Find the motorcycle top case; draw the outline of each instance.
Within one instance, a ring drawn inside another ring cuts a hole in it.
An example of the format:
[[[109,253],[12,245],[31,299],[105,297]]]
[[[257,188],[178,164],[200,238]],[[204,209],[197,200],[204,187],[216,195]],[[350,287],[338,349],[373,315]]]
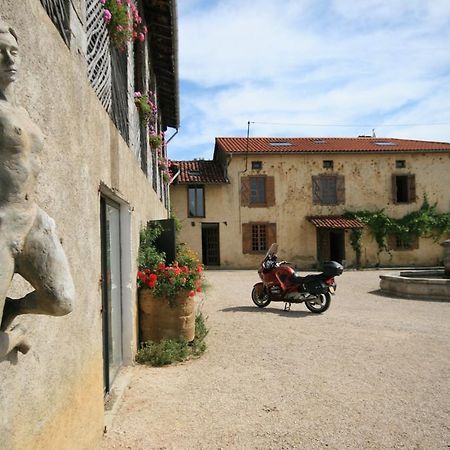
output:
[[[323,273],[327,276],[337,276],[341,275],[343,271],[343,267],[340,263],[333,261],[328,261],[323,264]]]

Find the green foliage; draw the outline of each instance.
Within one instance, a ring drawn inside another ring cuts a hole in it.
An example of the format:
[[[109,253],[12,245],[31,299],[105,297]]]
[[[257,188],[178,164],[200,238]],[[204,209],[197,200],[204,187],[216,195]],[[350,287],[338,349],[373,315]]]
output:
[[[158,367],[186,360],[189,354],[189,349],[188,342],[182,339],[168,339],[166,338],[157,343],[150,341],[143,344],[136,354],[136,361],[139,363]]]
[[[139,286],[145,286],[152,290],[156,297],[166,298],[172,306],[174,305],[179,295],[194,296],[197,292],[201,292],[204,286],[203,279],[203,266],[200,262],[197,254],[184,245],[179,245],[177,248],[176,261],[171,265],[165,265],[165,252],[159,252],[155,246],[155,240],[160,236],[162,229],[161,225],[157,222],[149,222],[146,228],[141,231],[139,252],[138,257],[138,264],[139,268],[137,276]]]
[[[357,252],[361,252],[362,240],[362,229],[353,229],[351,230],[350,239],[351,245],[353,249]]]
[[[196,316],[195,321],[195,337],[192,343],[191,348],[192,356],[197,357],[204,353],[207,347],[205,339],[209,331],[206,325],[206,319],[200,311]]]
[[[154,150],[160,147],[162,143],[162,140],[160,136],[154,134],[150,134],[148,137],[148,141],[151,148]]]
[[[140,270],[147,268],[152,268],[165,261],[165,253],[157,250],[154,243],[157,238],[161,235],[162,227],[158,222],[151,221],[147,225],[140,233],[140,243],[138,255],[138,265]]]
[[[388,251],[388,246],[386,241],[388,234],[393,234],[397,235],[405,242],[409,242],[417,237],[433,238],[436,241],[444,235],[450,233],[450,213],[439,213],[437,210],[437,204],[430,205],[425,196],[422,206],[416,211],[410,213],[399,219],[391,218],[384,213],[384,209],[373,211],[364,210],[351,212],[346,212],[344,216],[348,218],[357,218],[367,226],[374,237],[377,243],[380,252],[384,250]],[[354,238],[352,232],[351,244],[355,251],[361,246],[356,235]]]
[[[185,361],[191,358],[201,356],[207,348],[205,340],[208,333],[205,319],[201,312],[196,315],[195,324],[195,337],[193,342],[189,343],[185,340],[181,339],[164,339],[157,343],[151,341],[144,343],[138,351],[136,357],[138,363],[157,367],[172,364],[172,363]]]
[[[170,211],[170,218],[174,220],[175,229],[178,234],[180,232],[182,228],[182,224],[180,219],[176,216],[172,209]]]

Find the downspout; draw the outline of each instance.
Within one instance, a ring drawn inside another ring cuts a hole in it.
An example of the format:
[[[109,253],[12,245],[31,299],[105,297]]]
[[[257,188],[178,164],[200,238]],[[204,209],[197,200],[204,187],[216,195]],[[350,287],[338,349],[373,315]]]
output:
[[[242,185],[241,181],[242,179],[242,175],[247,172],[248,168],[248,161],[249,145],[249,141],[250,121],[248,121],[247,131],[246,144],[245,168],[243,171],[238,172],[239,190],[239,210],[238,214],[239,224],[239,231],[242,235],[242,222],[241,211],[242,205],[241,207],[242,191]]]

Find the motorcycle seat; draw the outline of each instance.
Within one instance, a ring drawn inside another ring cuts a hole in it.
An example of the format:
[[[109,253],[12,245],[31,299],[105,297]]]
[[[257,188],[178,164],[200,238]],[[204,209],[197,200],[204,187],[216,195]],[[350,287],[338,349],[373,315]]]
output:
[[[299,285],[303,283],[304,282],[304,278],[297,272],[294,272],[290,278],[290,282],[294,283],[292,284],[297,284]]]

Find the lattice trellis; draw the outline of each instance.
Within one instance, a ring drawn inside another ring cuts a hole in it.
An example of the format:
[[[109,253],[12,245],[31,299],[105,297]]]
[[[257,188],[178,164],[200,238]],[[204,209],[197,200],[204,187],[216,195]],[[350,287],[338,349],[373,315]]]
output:
[[[111,110],[111,66],[110,43],[109,36],[103,18],[103,8],[98,0],[86,0],[86,25],[87,49],[88,77],[98,97],[105,108],[109,113]]]
[[[54,24],[57,28],[59,32],[67,46],[70,46],[70,5],[69,0],[41,0],[41,3],[44,8]]]

